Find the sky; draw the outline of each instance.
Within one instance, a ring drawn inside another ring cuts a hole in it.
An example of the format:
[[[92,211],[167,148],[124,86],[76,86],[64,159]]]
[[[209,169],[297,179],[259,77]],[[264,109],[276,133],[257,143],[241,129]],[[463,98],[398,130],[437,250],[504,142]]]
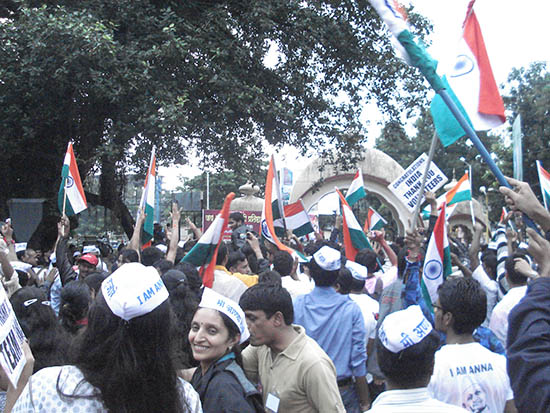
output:
[[[505,84],[512,68],[526,67],[533,61],[543,61],[550,62],[550,48],[548,44],[550,37],[550,25],[547,20],[550,13],[550,0],[477,0],[474,7],[483,35],[497,85]],[[461,28],[469,0],[402,0],[403,5],[412,4],[415,10],[429,19],[434,27],[430,39],[432,43],[428,50],[433,57],[442,62],[446,59],[452,58],[453,50],[461,35]],[[180,167],[159,167],[159,174],[164,176],[164,188],[173,190],[179,183],[179,175],[191,177],[201,172],[197,165],[188,165]],[[296,151],[291,148],[285,148],[276,155],[278,167],[301,165],[306,166],[308,162],[296,156]],[[367,129],[369,136],[377,136],[382,128],[377,123],[379,119],[372,119]],[[374,112],[369,109],[362,112],[369,115]],[[369,146],[374,146],[374,139],[369,139]],[[301,171],[295,169],[294,177]]]

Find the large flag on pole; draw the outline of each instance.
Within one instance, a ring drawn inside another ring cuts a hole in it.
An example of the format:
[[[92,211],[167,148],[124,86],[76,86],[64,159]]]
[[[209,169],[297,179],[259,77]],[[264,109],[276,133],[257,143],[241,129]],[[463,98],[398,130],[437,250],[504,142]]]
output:
[[[384,227],[388,223],[385,219],[371,207],[369,207],[365,224],[364,231],[366,232],[371,231],[378,230]]]
[[[140,209],[142,209],[146,215],[143,227],[142,239],[142,243],[144,246],[148,246],[154,235],[154,214],[155,198],[156,164],[155,147],[153,149],[147,174],[145,178],[144,187],[140,202]]]
[[[473,0],[469,5],[466,18],[463,25],[463,35],[460,41],[453,66],[448,70],[444,79],[449,87],[447,89],[458,107],[464,109],[463,114],[475,130],[488,130],[501,125],[506,121],[503,101],[494,78],[479,23],[473,10]],[[437,132],[443,145],[448,146],[466,134],[440,96],[436,94],[431,105],[431,110]]]
[[[543,168],[541,162],[537,160],[536,162],[540,184],[541,191],[545,208],[548,210],[550,203],[550,173]]]
[[[346,200],[350,207],[352,206],[358,201],[366,196],[366,193],[364,188],[363,175],[360,168],[356,173],[351,183],[349,188],[346,193]]]
[[[438,298],[437,290],[439,286],[452,272],[450,250],[447,235],[447,228],[445,214],[445,204],[443,204],[441,212],[437,220],[432,234],[429,241],[424,262],[423,273],[421,283],[421,287],[424,299],[431,312],[433,313],[433,305]]]
[[[68,216],[74,215],[79,213],[87,208],[87,203],[75,157],[72,142],[69,141],[62,169],[62,179],[58,194],[58,204],[60,212]]]
[[[359,250],[366,248],[372,249],[372,247],[355,216],[351,208],[342,194],[336,187],[335,190],[339,196],[342,210],[343,224],[343,238],[346,256],[347,259],[354,261],[356,255]]]
[[[288,229],[292,230],[293,234],[299,237],[304,236],[315,231],[310,221],[309,216],[305,210],[302,200],[300,198],[297,202],[284,206],[285,221]]]
[[[234,198],[235,194],[231,192],[226,197],[222,208],[212,223],[200,238],[197,243],[181,261],[190,263],[195,266],[201,267],[200,273],[205,287],[211,288],[214,280],[214,272],[219,246],[223,239],[222,235],[226,230],[229,218],[229,209],[231,202]]]

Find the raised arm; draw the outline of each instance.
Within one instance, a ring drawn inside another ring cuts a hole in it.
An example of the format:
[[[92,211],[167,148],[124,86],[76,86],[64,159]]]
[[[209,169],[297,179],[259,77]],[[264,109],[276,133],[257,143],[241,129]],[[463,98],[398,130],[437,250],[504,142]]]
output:
[[[377,241],[384,251],[390,262],[392,266],[397,266],[397,256],[393,250],[387,243],[385,239],[385,234],[384,230],[380,231],[373,231],[373,235],[372,240]]]
[[[138,217],[135,224],[133,233],[129,243],[128,248],[137,251],[140,256],[141,248],[141,230],[146,217],[144,210],[140,207]]]
[[[179,240],[179,232],[181,213],[182,210],[178,208],[178,204],[174,202],[172,204],[171,221],[172,219],[172,230],[170,238],[169,248],[166,257],[167,260],[173,263],[175,263]]]
[[[66,285],[68,282],[76,279],[77,275],[72,268],[72,266],[67,257],[67,245],[70,228],[70,223],[68,217],[63,215],[57,225],[58,229],[58,238],[56,244],[56,262],[62,286]]]
[[[15,246],[13,238],[13,229],[10,223],[3,223],[1,228],[1,232],[6,242],[8,250],[8,260],[13,261],[18,261],[17,254],[16,256]]]
[[[9,260],[7,251],[3,249],[0,249],[0,267],[1,265],[3,275],[5,280],[8,281],[10,280],[14,272],[14,270]]]
[[[471,269],[474,270],[480,265],[479,259],[480,243],[483,232],[483,225],[476,221],[474,228],[473,236],[472,237],[472,242],[469,251]]]
[[[196,239],[200,239],[200,238],[202,235],[202,231],[196,227],[196,226],[191,220],[188,216],[186,219],[186,223],[189,227],[193,233]]]

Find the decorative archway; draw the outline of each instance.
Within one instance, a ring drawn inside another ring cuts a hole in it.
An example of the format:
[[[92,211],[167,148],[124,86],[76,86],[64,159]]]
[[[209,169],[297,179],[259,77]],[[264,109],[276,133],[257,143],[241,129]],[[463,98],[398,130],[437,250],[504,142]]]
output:
[[[389,208],[401,234],[408,228],[408,222],[412,220],[412,215],[386,186],[403,174],[404,170],[395,160],[388,155],[376,149],[365,149],[364,154],[364,160],[358,165],[362,170],[365,188],[370,193],[378,197]],[[290,196],[290,203],[302,198],[306,211],[310,209],[324,196],[334,191],[334,187],[341,189],[347,189],[357,170],[340,171],[331,166],[326,166],[321,173],[320,168],[323,160],[319,158],[313,160],[297,178]],[[319,186],[314,184],[324,177],[323,183]]]

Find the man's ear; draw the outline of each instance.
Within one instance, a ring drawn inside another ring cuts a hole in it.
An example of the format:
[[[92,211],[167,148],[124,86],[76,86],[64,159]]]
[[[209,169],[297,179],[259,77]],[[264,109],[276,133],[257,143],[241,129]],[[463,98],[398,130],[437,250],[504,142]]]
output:
[[[273,326],[277,327],[278,328],[283,326],[286,325],[284,318],[284,317],[281,311],[278,311],[273,314],[272,319]]]
[[[443,322],[445,326],[446,327],[448,328],[453,327],[454,322],[454,318],[451,312],[445,312],[443,316]]]
[[[334,290],[335,288],[336,292],[340,293],[341,289],[341,285],[339,283],[335,283],[334,286]]]

